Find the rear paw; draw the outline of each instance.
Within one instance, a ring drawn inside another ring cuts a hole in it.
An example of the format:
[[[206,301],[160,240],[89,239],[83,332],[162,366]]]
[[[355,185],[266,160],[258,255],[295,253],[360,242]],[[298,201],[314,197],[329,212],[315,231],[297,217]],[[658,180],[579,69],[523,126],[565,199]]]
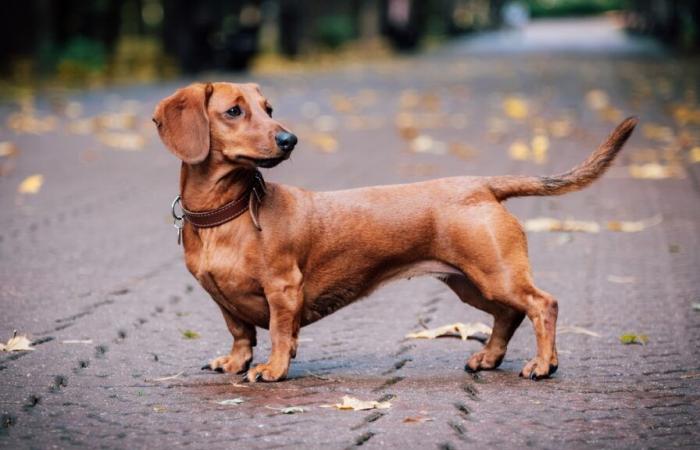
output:
[[[541,358],[538,357],[534,358],[525,365],[520,373],[520,377],[529,378],[533,380],[538,380],[550,377],[553,374],[557,371],[558,366],[553,364],[547,363]]]
[[[464,368],[468,372],[475,372],[481,370],[491,370],[497,368],[501,363],[504,356],[504,352],[498,352],[482,349],[482,350],[472,355],[469,359]]]
[[[238,374],[246,372],[248,369],[252,360],[252,357],[246,358],[233,355],[226,355],[228,356],[219,357],[213,360],[201,368],[203,370],[209,370],[221,373],[233,373]]]

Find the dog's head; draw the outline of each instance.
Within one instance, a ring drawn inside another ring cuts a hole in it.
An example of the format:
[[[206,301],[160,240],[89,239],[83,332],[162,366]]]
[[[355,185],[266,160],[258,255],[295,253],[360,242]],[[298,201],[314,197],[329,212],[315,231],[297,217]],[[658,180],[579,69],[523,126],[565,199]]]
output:
[[[238,84],[222,83],[193,84],[178,91],[164,99],[156,106],[153,118],[162,141],[170,151],[187,164],[198,164],[208,161],[215,161],[243,167],[273,167],[288,158],[298,139],[281,124],[272,118],[272,108],[256,84]]]

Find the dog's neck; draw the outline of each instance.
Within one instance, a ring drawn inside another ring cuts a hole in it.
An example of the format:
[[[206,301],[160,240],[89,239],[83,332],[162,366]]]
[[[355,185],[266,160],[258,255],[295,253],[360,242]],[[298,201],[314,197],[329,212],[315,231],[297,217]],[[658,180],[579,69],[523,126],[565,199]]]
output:
[[[204,211],[216,209],[244,195],[254,181],[255,171],[248,169],[233,169],[220,165],[213,168],[206,164],[190,165],[183,163],[181,167],[180,182],[180,189],[183,206],[190,211]]]

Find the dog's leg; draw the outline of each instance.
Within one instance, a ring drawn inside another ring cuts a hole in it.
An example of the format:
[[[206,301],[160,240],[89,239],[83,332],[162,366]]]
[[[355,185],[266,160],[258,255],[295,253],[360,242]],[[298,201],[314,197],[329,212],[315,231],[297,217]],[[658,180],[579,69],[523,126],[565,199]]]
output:
[[[297,342],[301,320],[301,308],[303,304],[303,293],[300,285],[293,286],[287,285],[287,287],[268,293],[267,297],[270,314],[269,328],[272,347],[271,353],[267,363],[257,365],[249,370],[246,376],[248,381],[277,381],[285,378],[288,372],[290,360],[296,356]]]
[[[558,304],[555,298],[549,294],[532,286],[531,292],[518,302],[524,305],[526,312],[534,327],[538,352],[537,356],[528,362],[521,371],[520,376],[537,380],[555,373],[558,367],[558,358],[555,345],[556,324],[558,313]]]
[[[221,310],[229,330],[234,339],[234,341],[229,355],[216,358],[202,368],[204,370],[213,370],[224,373],[243,373],[248,369],[253,357],[253,348],[256,344],[256,330],[254,326],[240,320],[235,317],[222,306],[217,303]]]
[[[462,301],[488,313],[494,317],[494,323],[492,333],[484,348],[472,355],[465,365],[465,370],[469,371],[488,370],[497,368],[501,363],[506,353],[508,344],[512,336],[526,315],[504,305],[487,300],[466,277],[451,276],[444,281],[458,296]]]

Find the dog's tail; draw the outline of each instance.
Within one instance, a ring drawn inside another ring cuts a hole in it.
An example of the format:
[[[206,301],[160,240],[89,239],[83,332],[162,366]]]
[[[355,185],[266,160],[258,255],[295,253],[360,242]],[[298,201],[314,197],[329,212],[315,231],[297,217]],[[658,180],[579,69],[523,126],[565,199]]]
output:
[[[605,172],[632,133],[638,122],[637,117],[629,117],[619,124],[602,145],[586,159],[583,163],[564,173],[552,176],[496,176],[488,178],[488,184],[495,197],[500,201],[513,197],[526,196],[546,196],[559,195],[579,190],[589,185]]]

